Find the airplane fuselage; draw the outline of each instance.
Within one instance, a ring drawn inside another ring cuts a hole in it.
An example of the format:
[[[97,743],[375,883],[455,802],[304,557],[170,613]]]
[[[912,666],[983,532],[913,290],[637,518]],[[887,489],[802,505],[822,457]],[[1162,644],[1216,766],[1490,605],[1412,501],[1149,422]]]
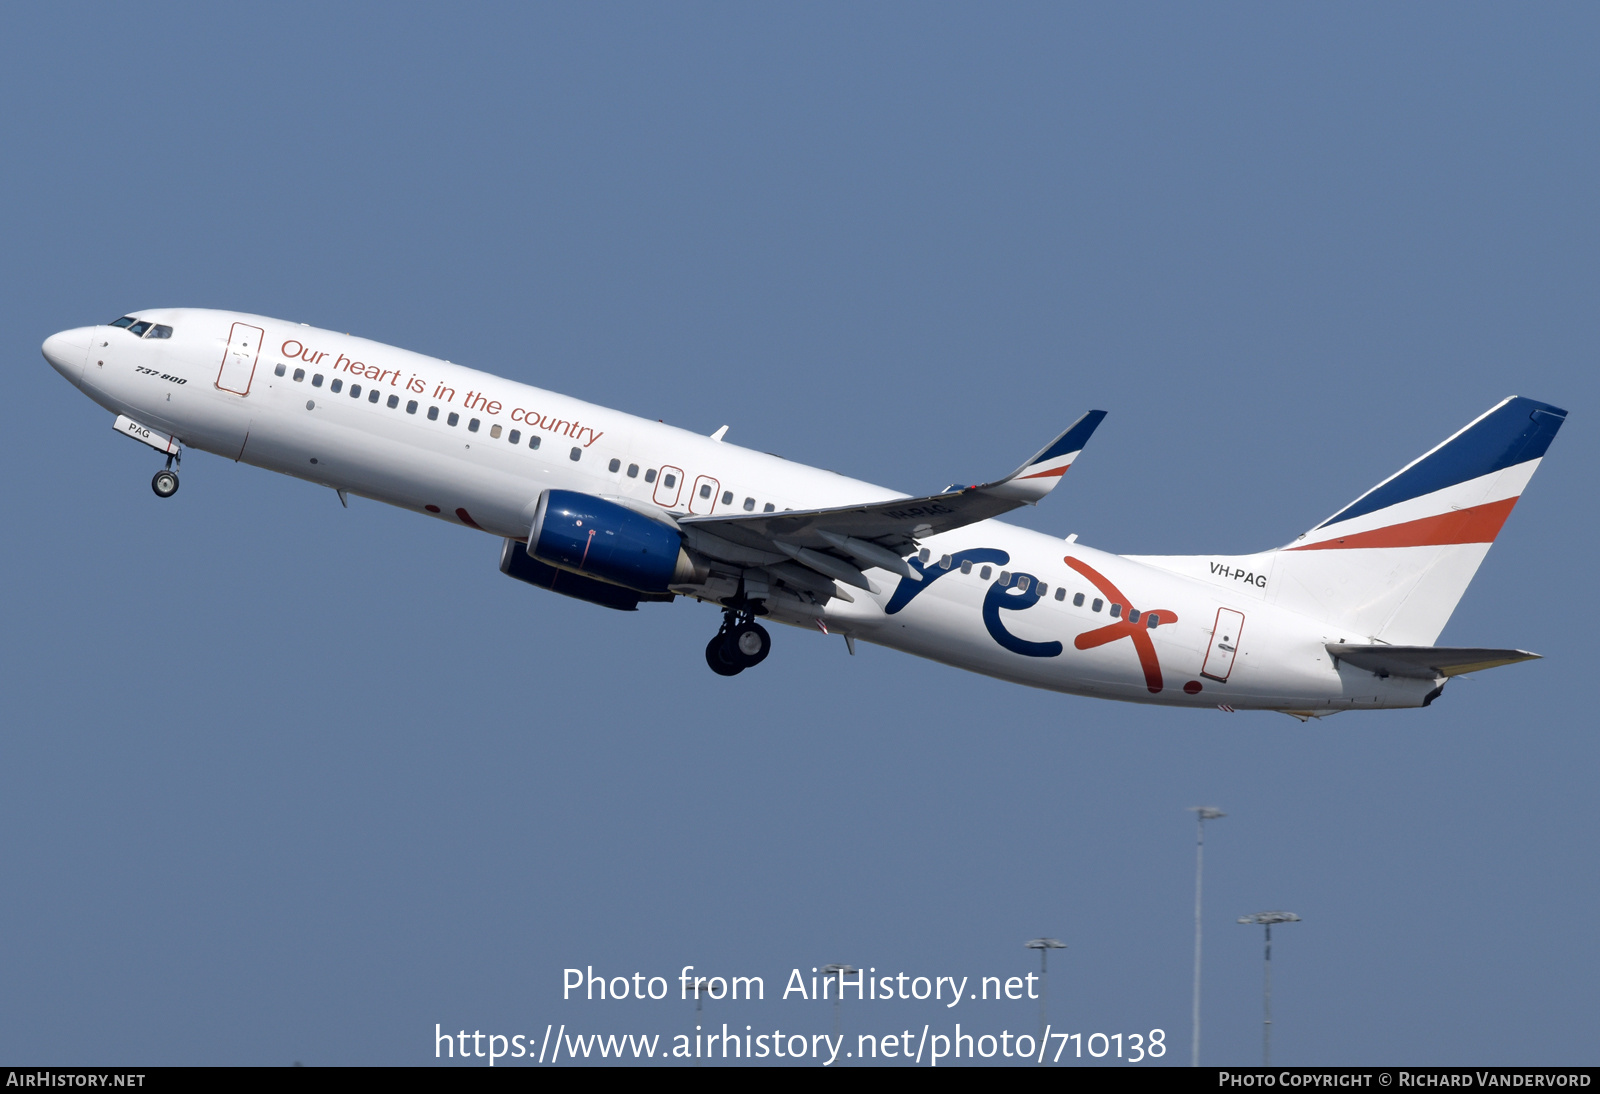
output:
[[[166,308],[136,313],[140,321],[171,328],[167,338],[139,337],[125,328],[99,326],[59,335],[84,351],[46,353],[58,370],[104,408],[188,446],[511,540],[527,540],[540,494],[553,488],[620,500],[633,508],[683,516],[816,509],[903,497],[882,487],[367,339],[244,313]],[[773,610],[776,621],[837,633],[1024,685],[1087,696],[1181,706],[1274,709],[1300,713],[1425,705],[1443,680],[1379,675],[1336,661],[1325,644],[1368,639],[1275,604],[1272,566],[1218,555],[1198,577],[993,520],[918,540],[921,550],[910,559],[923,581],[871,569],[874,592],[855,591],[802,612]]]

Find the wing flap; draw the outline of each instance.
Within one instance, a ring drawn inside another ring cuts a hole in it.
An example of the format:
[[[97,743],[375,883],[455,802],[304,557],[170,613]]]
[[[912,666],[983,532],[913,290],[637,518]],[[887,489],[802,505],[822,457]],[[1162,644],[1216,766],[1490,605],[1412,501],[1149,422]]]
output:
[[[682,518],[679,523],[688,528],[704,530],[753,550],[772,550],[775,542],[822,550],[833,548],[825,534],[875,542],[904,554],[915,546],[915,540],[1004,514],[1026,503],[983,494],[978,486],[941,494],[844,507],[722,517],[712,516]]]

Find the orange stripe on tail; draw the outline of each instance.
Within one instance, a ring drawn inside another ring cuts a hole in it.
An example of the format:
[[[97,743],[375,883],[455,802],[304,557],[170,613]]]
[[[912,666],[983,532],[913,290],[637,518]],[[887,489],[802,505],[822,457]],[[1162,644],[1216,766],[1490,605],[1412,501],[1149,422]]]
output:
[[[1336,538],[1317,543],[1289,548],[1293,551],[1336,549],[1408,547],[1493,542],[1519,498],[1514,497],[1503,500]]]

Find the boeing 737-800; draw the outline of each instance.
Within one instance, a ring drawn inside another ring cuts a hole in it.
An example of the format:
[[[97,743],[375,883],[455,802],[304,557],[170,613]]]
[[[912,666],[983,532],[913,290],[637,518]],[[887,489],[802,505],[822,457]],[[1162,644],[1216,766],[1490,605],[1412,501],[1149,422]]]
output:
[[[728,677],[762,662],[771,647],[762,619],[871,642],[1020,684],[1091,697],[1194,707],[1277,710],[1305,719],[1343,710],[1429,706],[1453,675],[1537,657],[1516,649],[1450,648],[1433,645],[1567,414],[1530,398],[1509,398],[1284,547],[1246,556],[1121,556],[996,520],[1054,490],[1106,414],[1091,410],[1006,478],[915,498],[722,441],[726,426],[708,437],[365,339],[245,313],[161,308],[51,335],[42,347],[49,364],[114,416],[114,428],[167,456],[152,485],[163,499],[176,493],[181,452],[187,446],[397,506],[501,539],[500,570],[528,584],[617,610],[686,596],[721,607],[722,624],[705,649],[709,668]]]

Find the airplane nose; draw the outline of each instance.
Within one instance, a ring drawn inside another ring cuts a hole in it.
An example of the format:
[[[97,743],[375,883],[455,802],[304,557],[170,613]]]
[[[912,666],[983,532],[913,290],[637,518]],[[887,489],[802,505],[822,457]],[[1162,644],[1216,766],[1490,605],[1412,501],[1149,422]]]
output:
[[[81,378],[91,344],[94,328],[84,327],[59,332],[46,339],[42,347],[44,358],[63,376],[76,385]]]

